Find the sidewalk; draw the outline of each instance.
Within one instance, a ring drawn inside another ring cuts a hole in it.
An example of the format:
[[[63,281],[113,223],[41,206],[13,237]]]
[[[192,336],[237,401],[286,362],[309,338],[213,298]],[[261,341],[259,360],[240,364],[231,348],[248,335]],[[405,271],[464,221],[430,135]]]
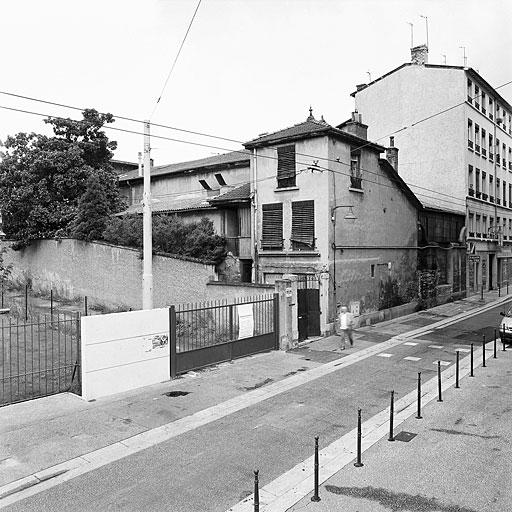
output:
[[[160,427],[168,431],[170,425],[177,425],[200,412],[220,408],[229,401],[242,403],[251,391],[267,389],[270,384],[282,382],[283,386],[302,375],[319,370],[327,364],[376,346],[392,337],[421,328],[462,313],[473,311],[505,301],[505,297],[498,298],[496,291],[484,295],[484,300],[474,297],[372,326],[359,328],[357,332],[355,347],[342,352],[334,352],[339,346],[339,337],[323,338],[286,353],[271,352],[220,365],[197,373],[192,372],[176,380],[88,403],[73,395],[63,394],[5,407],[0,410],[0,498],[38,481],[34,474],[82,456],[86,459],[87,454],[146,433],[150,434]]]

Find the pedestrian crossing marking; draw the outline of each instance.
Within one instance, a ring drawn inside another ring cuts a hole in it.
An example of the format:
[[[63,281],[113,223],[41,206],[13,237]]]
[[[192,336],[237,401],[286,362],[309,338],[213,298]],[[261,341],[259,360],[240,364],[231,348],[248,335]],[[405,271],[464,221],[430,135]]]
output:
[[[403,360],[413,361],[415,362],[420,360],[422,359],[418,357],[408,356],[403,358],[405,359]]]
[[[465,352],[469,353],[470,351],[470,349],[466,348],[456,348],[455,350],[458,352]]]
[[[429,345],[428,348],[439,349],[445,348],[443,346],[439,345]]]
[[[388,358],[393,356],[393,354],[385,353],[381,353],[376,355],[379,357],[381,357]]]
[[[413,346],[419,345],[417,344],[419,343],[412,342],[405,342],[404,345]]]
[[[439,361],[440,365],[443,366],[448,366],[453,363],[446,361]],[[434,362],[432,363],[438,365],[438,361],[434,361],[436,362]]]

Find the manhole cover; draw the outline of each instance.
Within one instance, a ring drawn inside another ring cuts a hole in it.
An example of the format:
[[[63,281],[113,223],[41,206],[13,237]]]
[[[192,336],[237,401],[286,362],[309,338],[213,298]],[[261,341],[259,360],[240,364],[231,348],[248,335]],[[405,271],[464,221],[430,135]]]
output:
[[[395,440],[404,442],[408,442],[412,440],[413,438],[417,436],[417,434],[405,431],[401,431],[400,433],[395,436],[394,437]]]
[[[167,392],[162,395],[164,395],[168,397],[175,397],[188,395],[191,392],[181,391],[170,391],[172,392]]]

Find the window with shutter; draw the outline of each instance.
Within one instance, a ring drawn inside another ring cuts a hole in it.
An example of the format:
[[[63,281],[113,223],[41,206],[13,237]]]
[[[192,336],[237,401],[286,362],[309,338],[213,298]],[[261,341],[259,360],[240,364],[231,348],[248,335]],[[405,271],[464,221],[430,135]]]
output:
[[[292,227],[291,240],[293,250],[311,250],[315,248],[315,232],[314,201],[300,201],[298,202],[292,202]]]
[[[296,185],[296,173],[295,150],[294,144],[277,148],[278,160],[277,178],[278,188],[295,187]]]
[[[263,250],[281,250],[283,247],[283,212],[282,203],[276,203],[272,204],[266,204],[262,205],[262,234],[261,245]]]

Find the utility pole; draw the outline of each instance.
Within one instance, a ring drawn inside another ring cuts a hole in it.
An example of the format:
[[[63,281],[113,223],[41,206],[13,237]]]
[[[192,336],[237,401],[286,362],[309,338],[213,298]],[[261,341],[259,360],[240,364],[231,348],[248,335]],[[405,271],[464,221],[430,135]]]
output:
[[[411,41],[411,48],[415,47],[414,46],[413,41],[413,23],[409,22],[405,22],[410,25]]]
[[[152,231],[150,173],[151,168],[150,149],[150,124],[149,120],[144,120],[144,158],[143,191],[143,281],[142,285],[143,289],[143,310],[149,310],[153,309],[153,285],[152,262]]]
[[[466,49],[466,47],[465,46],[461,46],[458,48],[463,49],[463,55],[464,63],[464,67],[467,67]]]

